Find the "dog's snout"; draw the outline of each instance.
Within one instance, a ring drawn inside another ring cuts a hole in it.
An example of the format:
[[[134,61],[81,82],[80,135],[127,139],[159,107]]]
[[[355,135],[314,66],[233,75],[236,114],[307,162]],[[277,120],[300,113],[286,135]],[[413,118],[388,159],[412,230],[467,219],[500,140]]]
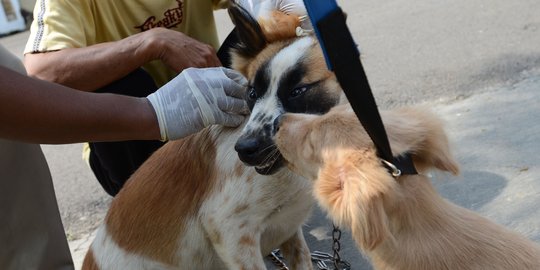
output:
[[[258,152],[258,151],[260,147],[260,142],[255,138],[247,138],[239,140],[238,140],[234,147],[236,151],[241,155],[239,156],[250,156]]]
[[[281,122],[281,118],[278,113],[276,116],[268,115],[255,116],[254,119],[255,123],[250,126],[239,138],[234,147],[240,160],[247,166],[253,166],[258,173],[263,174],[271,174],[275,172],[283,166],[281,155],[275,144],[274,140],[275,134]]]
[[[238,139],[234,147],[238,154],[239,159],[247,166],[255,166],[259,173],[266,174],[271,174],[278,168],[281,163],[278,162],[280,155],[273,142],[266,137],[254,136],[247,136],[247,135]]]

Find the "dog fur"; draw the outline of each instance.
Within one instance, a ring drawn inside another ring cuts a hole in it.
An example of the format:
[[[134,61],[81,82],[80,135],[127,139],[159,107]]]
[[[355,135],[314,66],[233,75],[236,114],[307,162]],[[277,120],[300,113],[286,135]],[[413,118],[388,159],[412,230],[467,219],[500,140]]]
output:
[[[285,170],[271,176],[263,176],[241,163],[232,149],[240,130],[214,127],[182,140],[168,143],[150,157],[132,177],[113,201],[103,224],[99,229],[84,262],[83,269],[265,269],[263,254],[268,254],[273,249],[280,247],[293,269],[311,269],[309,251],[302,234],[301,226],[309,213],[314,201],[309,193],[311,183]]]
[[[241,161],[233,149],[241,139],[257,139],[257,129],[272,127],[275,118],[286,111],[313,113],[325,112],[340,101],[341,91],[332,73],[326,70],[320,49],[313,37],[295,38],[293,29],[299,24],[298,18],[273,14],[278,20],[260,25],[234,5],[230,10],[241,40],[235,49],[233,60],[235,69],[240,70],[257,89],[265,93],[249,101],[252,114],[244,126],[235,129],[213,126],[182,140],[169,142],[150,157],[132,176],[113,201],[104,222],[100,228],[84,260],[83,269],[265,269],[263,255],[276,248],[280,248],[290,269],[312,269],[309,250],[304,239],[301,228],[315,202],[311,194],[312,182],[291,172],[276,161],[280,154],[276,151],[259,153],[260,160],[252,161],[247,158]],[[290,89],[275,91],[283,80],[290,82],[287,75],[301,75],[296,84],[310,84],[309,94],[303,92],[292,101],[288,101],[286,93],[299,87],[292,85]],[[263,73],[281,80],[259,83],[256,76]],[[272,171],[263,170],[261,174],[249,166],[262,166],[272,161]],[[324,102],[313,111],[316,104],[307,101]],[[294,71],[299,67],[311,67],[307,70]],[[290,59],[291,53],[297,55]]]
[[[438,194],[425,174],[427,170],[434,168],[458,174],[458,166],[450,154],[447,138],[439,120],[426,110],[410,108],[381,112],[394,154],[412,153],[414,162],[419,171],[419,175],[403,175],[397,178],[392,177],[376,155],[372,142],[348,105],[342,105],[322,116],[287,114],[282,117],[276,139],[278,147],[292,170],[314,181],[314,194],[318,202],[338,225],[350,228],[355,242],[370,258],[376,269],[426,270],[441,269],[479,270],[492,269],[540,269],[540,250],[537,244],[471,211],[447,201]]]

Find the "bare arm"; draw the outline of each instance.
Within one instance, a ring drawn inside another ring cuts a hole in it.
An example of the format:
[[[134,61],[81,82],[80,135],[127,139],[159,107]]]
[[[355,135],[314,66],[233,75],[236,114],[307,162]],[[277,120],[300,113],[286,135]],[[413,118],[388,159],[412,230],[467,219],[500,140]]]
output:
[[[42,53],[26,54],[24,60],[27,71],[29,75],[37,78],[62,84],[77,89],[87,91],[93,91],[125,76],[135,69],[153,60],[161,60],[174,71],[179,72],[188,67],[206,67],[219,66],[220,64],[214,50],[211,46],[197,41],[179,32],[163,28],[155,28],[150,30],[134,35],[119,41],[103,43],[82,48],[74,48]]]
[[[71,89],[60,85],[34,79],[19,74],[0,66],[0,137],[15,140],[38,143],[67,143],[87,141],[100,141],[160,139],[160,133],[156,116],[152,107],[146,98],[139,98],[117,95],[88,93]]]

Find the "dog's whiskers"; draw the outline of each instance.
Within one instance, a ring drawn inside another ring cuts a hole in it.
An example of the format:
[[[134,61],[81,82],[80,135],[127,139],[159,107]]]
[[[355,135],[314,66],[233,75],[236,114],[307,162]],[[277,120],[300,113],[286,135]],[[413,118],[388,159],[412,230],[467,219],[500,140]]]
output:
[[[271,162],[275,162],[275,159],[276,161],[280,154],[280,153],[276,147],[265,159],[265,163],[269,161]],[[271,169],[272,166],[268,166],[265,171],[265,173],[268,173]]]
[[[262,149],[261,151],[264,151],[270,148],[277,148],[276,144],[274,143],[272,144],[271,144]]]
[[[264,151],[273,147],[273,148],[269,154],[265,157],[262,163],[266,163],[273,159],[277,152],[278,154],[279,152],[275,144],[272,144],[261,150]]]

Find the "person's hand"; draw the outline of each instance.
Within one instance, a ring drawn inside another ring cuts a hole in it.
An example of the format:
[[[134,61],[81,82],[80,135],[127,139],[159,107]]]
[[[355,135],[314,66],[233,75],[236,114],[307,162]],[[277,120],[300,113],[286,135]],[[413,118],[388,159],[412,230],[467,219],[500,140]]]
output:
[[[248,81],[239,73],[233,70],[220,67],[218,68],[206,68],[202,69],[188,68],[154,93],[147,97],[155,111],[157,116],[162,140],[172,140],[182,138],[213,124],[218,124],[231,127],[240,126],[249,110],[243,96]]]
[[[297,15],[302,18],[302,28],[307,29],[312,28],[309,20],[307,17],[307,12],[303,0],[237,0],[237,3],[245,9],[256,19],[265,19],[269,17],[273,11],[280,11],[290,15]]]
[[[143,33],[145,41],[151,44],[149,48],[154,56],[153,59],[160,59],[163,63],[176,72],[180,72],[185,69],[191,67],[201,68],[210,67],[216,67],[221,66],[221,62],[219,60],[213,47],[207,44],[198,41],[182,33],[164,28],[158,27],[160,28],[154,28]]]

